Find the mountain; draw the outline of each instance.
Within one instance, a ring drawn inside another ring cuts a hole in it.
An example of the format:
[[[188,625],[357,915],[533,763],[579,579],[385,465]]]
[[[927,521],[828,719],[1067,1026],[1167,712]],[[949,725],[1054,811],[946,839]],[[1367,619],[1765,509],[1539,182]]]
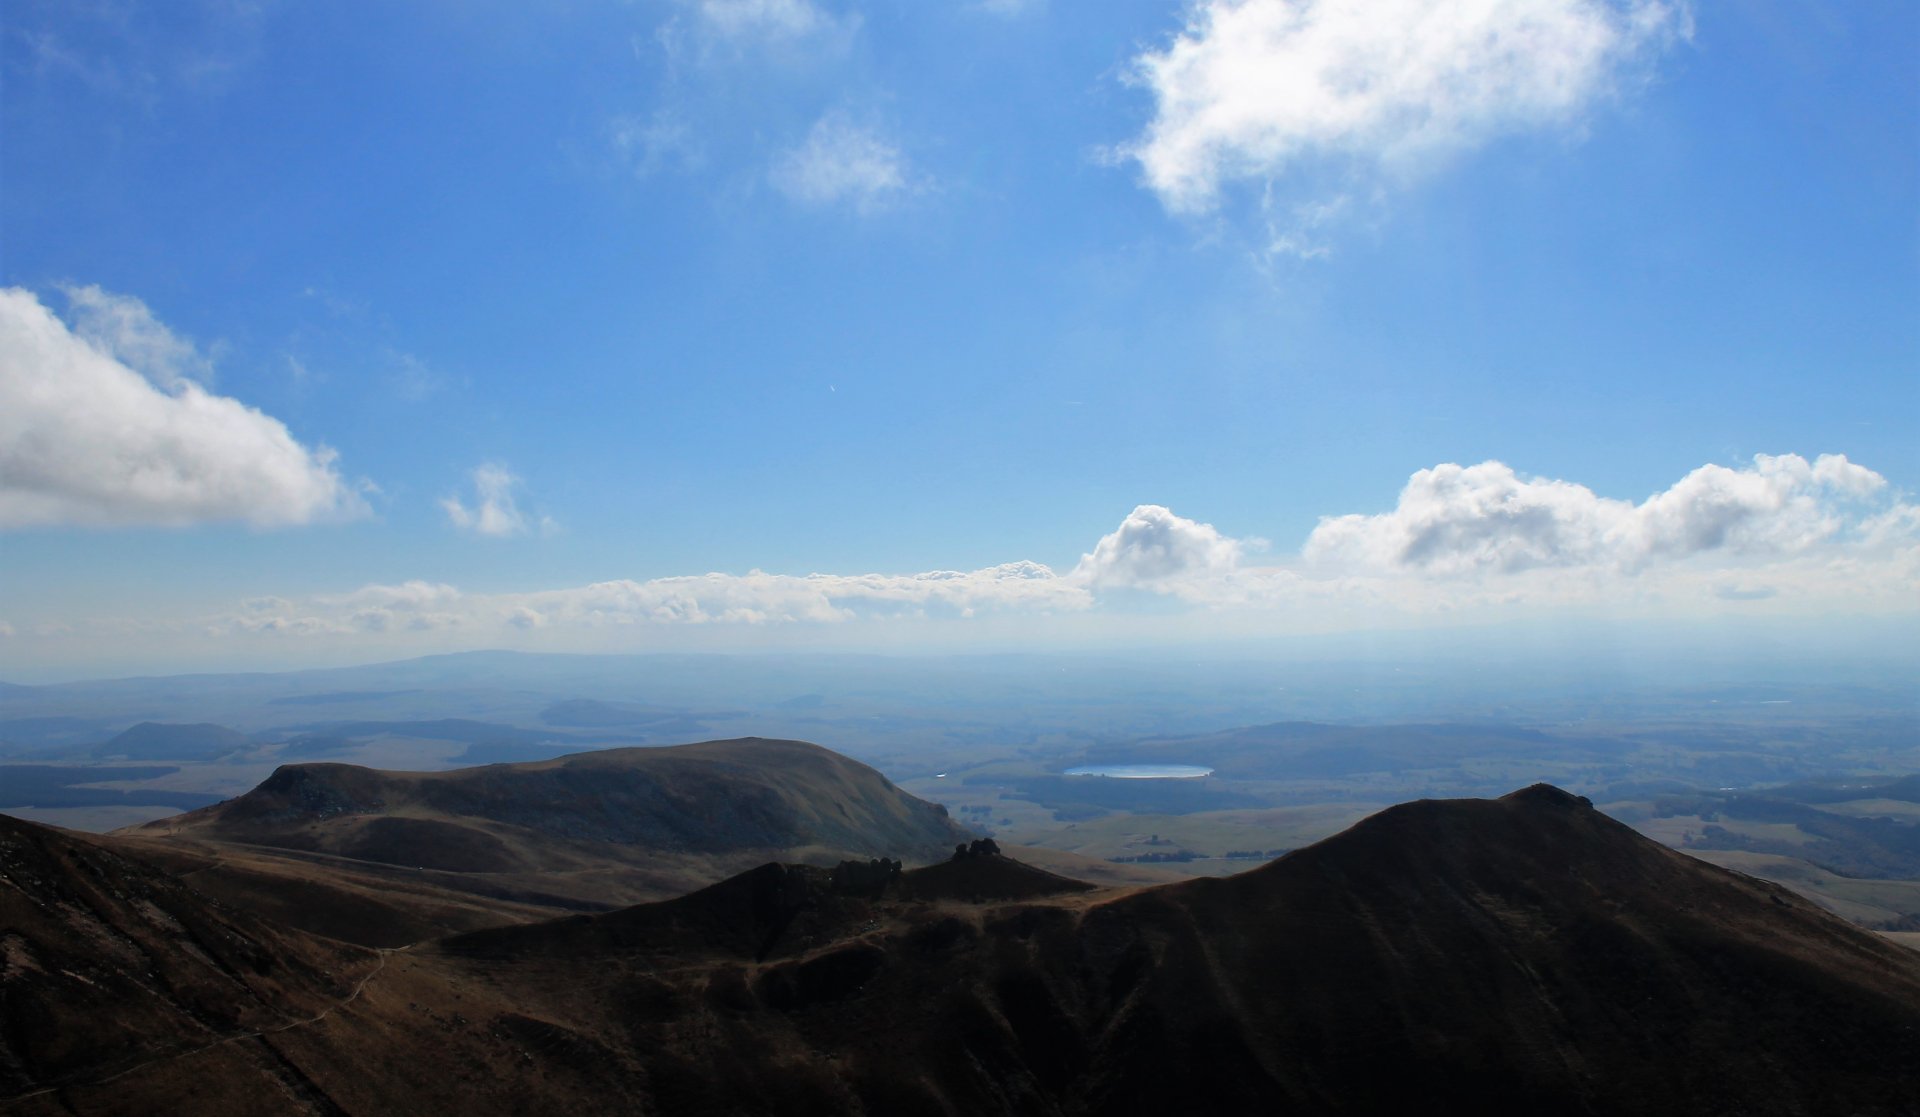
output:
[[[1094,890],[982,849],[915,871],[876,859],[827,869],[769,864],[668,902],[454,936],[391,954],[358,995],[321,1019],[273,1035],[273,1051],[300,1076],[313,1112],[715,1112],[760,1114],[1289,1112],[1907,1113],[1920,1090],[1920,954],[1860,931],[1787,892],[1664,849],[1559,790],[1539,785],[1497,800],[1422,801],[1388,809],[1341,834],[1241,875],[1129,890]],[[235,1111],[278,1072],[155,1060],[94,1088],[77,1086],[18,1104],[22,1113],[133,1110],[192,1079],[205,1112]]]
[[[209,759],[247,749],[255,744],[243,734],[223,726],[211,724],[173,724],[142,722],[127,729],[94,749],[93,754],[100,758],[124,758],[132,760],[182,760]]]
[[[971,835],[948,818],[944,809],[901,792],[875,770],[817,746],[800,742],[748,739],[669,747],[601,750],[541,761],[430,772],[393,772],[329,763],[283,765],[253,791],[224,803],[120,832],[233,902],[270,903],[276,916],[320,932],[384,947],[486,923],[526,918],[526,912],[600,909],[676,895],[772,859],[830,865],[844,859],[894,858],[919,863],[940,858]],[[361,912],[352,923],[334,918],[342,902]],[[464,893],[482,900],[448,907],[448,893]],[[313,890],[324,889],[333,902],[316,911]],[[429,912],[416,902],[424,892],[435,896]]]
[[[602,750],[541,761],[427,772],[389,772],[342,764],[284,765],[252,792],[212,807],[148,824],[144,830],[326,853],[369,861],[483,873],[546,868],[582,847],[633,847],[651,854],[714,854],[774,850],[818,851],[836,857],[903,856],[919,860],[939,856],[967,835],[948,819],[943,808],[909,797],[868,767],[806,742],[747,739],[670,747]]]
[[[618,1020],[663,1108],[753,1111],[756,1097],[785,1096],[787,1112],[1139,1113],[1288,1111],[1381,1112],[1430,1108],[1441,1098],[1464,1110],[1734,1113],[1901,1113],[1920,1083],[1910,1052],[1920,1035],[1920,955],[1861,931],[1771,885],[1709,867],[1643,838],[1569,795],[1541,785],[1496,801],[1425,801],[1390,809],[1331,839],[1248,873],[1098,897],[1076,894],[956,911],[953,903],[789,897],[786,935],[672,937],[710,894],[563,926],[543,923],[448,940],[438,951],[513,989],[514,1012],[555,1023]],[[571,982],[549,970],[536,983],[513,980],[559,958],[588,959],[607,995],[595,1010],[566,1009]],[[619,947],[554,949],[556,934],[592,941],[591,928],[641,926],[657,936],[619,934]],[[659,1012],[623,1007],[622,998],[643,987]],[[705,966],[689,967],[696,941],[709,943]]]

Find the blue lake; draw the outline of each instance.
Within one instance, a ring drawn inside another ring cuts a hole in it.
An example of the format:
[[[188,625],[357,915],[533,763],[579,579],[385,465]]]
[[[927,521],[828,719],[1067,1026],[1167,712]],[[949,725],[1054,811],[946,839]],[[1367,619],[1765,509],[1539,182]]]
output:
[[[1139,764],[1135,765],[1103,765],[1078,767],[1066,770],[1065,775],[1087,775],[1131,779],[1178,779],[1203,777],[1212,774],[1212,768],[1184,765],[1169,765]]]

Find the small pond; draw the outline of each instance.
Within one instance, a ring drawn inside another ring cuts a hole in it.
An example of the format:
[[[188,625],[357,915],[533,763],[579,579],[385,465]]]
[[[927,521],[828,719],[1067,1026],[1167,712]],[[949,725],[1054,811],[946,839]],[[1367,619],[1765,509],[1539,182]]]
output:
[[[1148,764],[1131,764],[1127,765],[1100,765],[1076,767],[1066,770],[1064,774],[1071,776],[1083,775],[1130,779],[1179,779],[1203,777],[1212,774],[1212,768],[1186,765]]]

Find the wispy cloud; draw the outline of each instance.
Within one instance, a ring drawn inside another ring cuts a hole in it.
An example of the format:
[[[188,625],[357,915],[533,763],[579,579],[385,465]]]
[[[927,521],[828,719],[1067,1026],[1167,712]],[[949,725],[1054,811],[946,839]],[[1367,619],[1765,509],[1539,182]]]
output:
[[[521,479],[501,463],[485,463],[472,470],[473,502],[471,506],[455,494],[443,498],[440,503],[452,526],[478,534],[497,538],[524,534],[535,527],[543,536],[558,532],[558,525],[550,518],[543,515],[530,519],[519,506],[515,493],[522,487]]]
[[[1255,182],[1279,252],[1319,246],[1308,228],[1327,205],[1381,194],[1452,155],[1504,134],[1568,126],[1675,39],[1691,33],[1684,0],[1201,0],[1190,8],[1186,27],[1166,46],[1135,57],[1131,79],[1154,95],[1155,115],[1141,136],[1120,149],[1172,213],[1210,213],[1234,183]],[[1277,196],[1263,188],[1278,181],[1288,185]]]
[[[212,521],[238,521],[273,526],[352,517],[367,511],[358,491],[340,475],[331,449],[302,445],[279,420],[202,386],[212,370],[208,359],[157,321],[141,301],[84,286],[70,290],[75,322],[64,323],[25,288],[0,289],[0,529],[42,525],[181,525]]]
[[[152,110],[174,91],[218,93],[259,60],[266,23],[275,4],[268,0],[180,0],[161,6],[116,3],[11,5],[8,33],[0,38],[10,78],[46,83],[76,83],[93,94],[116,98]]]
[[[637,177],[645,178],[663,170],[692,170],[703,161],[704,156],[694,128],[681,112],[671,107],[661,107],[648,114],[616,117],[609,125],[609,140],[616,160]]]
[[[208,388],[214,381],[213,358],[201,353],[191,341],[180,337],[156,319],[147,306],[138,298],[110,293],[95,285],[64,285],[59,288],[68,301],[68,323],[75,336],[166,389],[176,389],[189,382]]]
[[[979,0],[972,6],[977,10],[1001,17],[1016,17],[1028,15],[1043,10],[1047,5],[1047,0]]]
[[[732,41],[753,40],[779,40],[788,41],[820,37],[838,37],[849,33],[858,26],[859,18],[856,14],[834,15],[810,0],[695,0],[693,7],[701,27],[710,34]]]
[[[1070,612],[1088,608],[1092,599],[1084,588],[1037,563],[1016,563],[970,572],[940,571],[911,575],[783,575],[758,572],[610,581],[580,587],[513,594],[467,595],[450,586],[421,582],[392,586],[371,585],[347,595],[245,610],[214,624],[221,631],[320,634],[457,629],[478,633],[534,628],[613,629],[665,626],[754,625],[848,622],[892,617],[937,616],[967,618],[998,612]]]
[[[416,355],[388,348],[384,354],[391,367],[388,382],[395,396],[408,403],[420,403],[436,395],[449,387],[452,381],[447,376]]]
[[[610,166],[644,180],[660,174],[717,174],[738,185],[759,181],[766,172],[771,142],[778,144],[782,131],[764,132],[766,121],[784,116],[787,106],[847,86],[847,59],[862,30],[860,13],[816,0],[679,0],[649,35],[636,35],[631,42],[654,87],[651,105],[608,116],[596,145]],[[811,198],[828,189],[820,169],[804,163],[805,145],[778,152],[771,179],[783,193]],[[742,103],[760,102],[758,110],[742,112]],[[900,168],[897,149],[883,142]]]
[[[703,69],[772,64],[783,69],[804,69],[845,58],[863,24],[857,11],[838,12],[814,0],[681,0],[676,13],[656,27],[651,44],[664,53],[670,80],[679,80]]]
[[[876,212],[925,188],[899,148],[877,128],[861,125],[842,112],[831,112],[817,120],[802,143],[778,155],[769,174],[775,187],[795,201],[815,206],[849,205],[863,213]]]

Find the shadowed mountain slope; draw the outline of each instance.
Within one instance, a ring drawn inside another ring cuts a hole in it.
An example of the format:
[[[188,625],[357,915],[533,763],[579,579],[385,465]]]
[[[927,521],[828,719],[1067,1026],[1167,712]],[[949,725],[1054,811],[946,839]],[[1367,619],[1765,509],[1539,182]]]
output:
[[[478,971],[505,982],[523,957],[621,959],[609,988],[652,988],[650,1014],[601,1002],[640,1051],[662,1106],[770,1112],[1113,1113],[1430,1110],[1450,1098],[1454,1111],[1562,1109],[1598,1113],[1900,1113],[1920,1088],[1920,955],[1861,932],[1774,886],[1718,870],[1657,845],[1560,791],[1540,785],[1498,800],[1423,801],[1389,809],[1336,837],[1246,874],[1103,896],[967,905],[910,901],[916,881],[953,868],[989,869],[1016,881],[1032,870],[998,858],[907,873],[885,898],[793,897],[794,881],[768,868],[686,900],[580,921],[616,936],[600,949],[538,947],[551,925],[504,930]],[[667,933],[729,894],[740,935]],[[543,1000],[538,982],[517,998],[525,1012]],[[455,958],[475,946],[472,936],[445,944]]]
[[[1224,1106],[1283,1098],[1311,1109],[1367,1112],[1417,1106],[1438,1095],[1509,1107],[1568,1106],[1599,1112],[1900,1112],[1920,1087],[1920,1071],[1898,1052],[1920,1042],[1920,956],[1858,930],[1771,884],[1717,870],[1653,843],[1559,790],[1539,785],[1496,800],[1419,801],[1387,810],[1326,841],[1247,874],[1156,889],[1088,915],[1081,939],[1152,966],[1113,1020],[1102,1053],[1113,1073],[1099,1100],[1109,1112],[1152,1112],[1202,1089]],[[1189,1070],[1172,1076],[1140,1069],[1148,1055]]]
[[[1422,801],[1388,809],[1341,834],[1243,875],[1125,891],[1074,891],[1008,859],[987,854],[901,874],[768,865],[676,900],[609,913],[467,934],[398,954],[356,1001],[275,1041],[329,1112],[513,1112],[621,1109],[638,1113],[849,1114],[1137,1114],[1179,1112],[1907,1113],[1920,1090],[1920,955],[1863,932],[1770,885],[1665,850],[1554,788],[1538,786],[1495,800]],[[67,1089],[59,1101],[79,1113],[120,1111],[145,1091],[176,1090],[181,1068],[161,1063],[96,1090]],[[213,1104],[246,1083],[203,1084]]]
[[[0,1034],[0,1099],[50,1084],[73,1080],[95,1081],[124,1067],[173,1052],[192,1051],[236,1034],[270,1029],[313,1016],[338,1002],[378,961],[373,952],[308,937],[213,902],[149,863],[122,855],[88,838],[0,815]]]

